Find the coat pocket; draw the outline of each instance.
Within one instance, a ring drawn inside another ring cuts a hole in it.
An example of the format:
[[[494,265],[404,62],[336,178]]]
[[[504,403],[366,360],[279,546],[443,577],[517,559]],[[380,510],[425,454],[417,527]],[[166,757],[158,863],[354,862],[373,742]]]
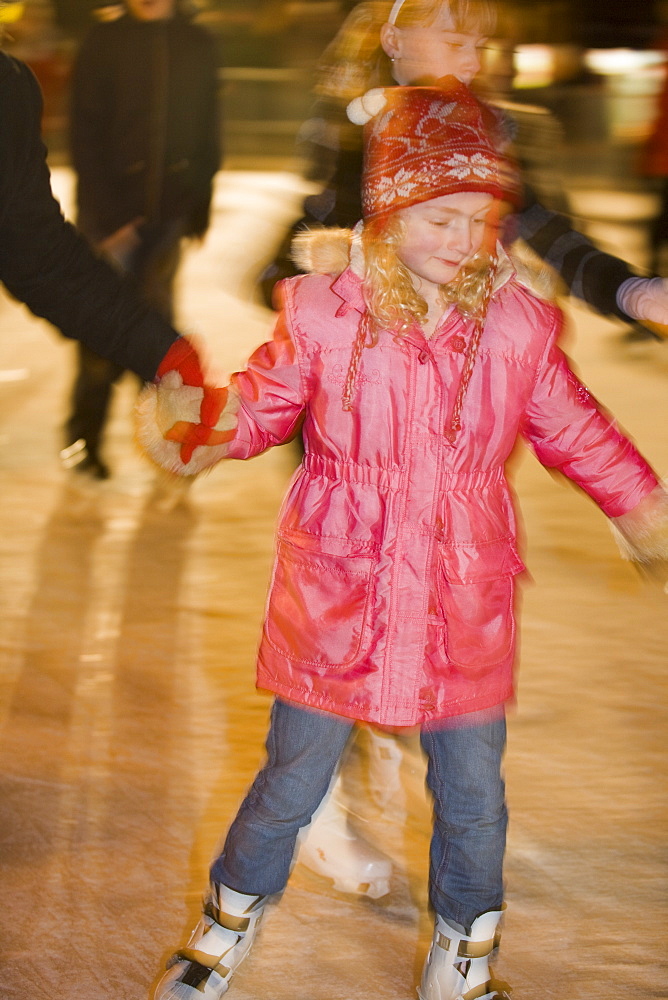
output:
[[[280,537],[268,601],[265,628],[266,639],[274,649],[292,661],[324,668],[347,667],[359,656],[371,592],[371,577],[376,560],[374,555],[364,552],[344,540],[301,536]]]
[[[485,674],[509,657],[513,651],[515,636],[514,601],[515,579],[510,575],[467,583],[453,583],[440,574],[440,597],[445,623],[445,639],[447,659],[464,674],[474,679]]]

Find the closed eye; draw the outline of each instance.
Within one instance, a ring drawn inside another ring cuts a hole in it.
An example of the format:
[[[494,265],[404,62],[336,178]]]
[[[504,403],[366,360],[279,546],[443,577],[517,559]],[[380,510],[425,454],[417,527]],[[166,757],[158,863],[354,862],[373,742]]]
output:
[[[459,50],[471,47],[478,51],[482,51],[487,47],[488,39],[484,38],[473,41],[471,37],[461,36],[459,37],[446,35],[443,40],[452,50]]]

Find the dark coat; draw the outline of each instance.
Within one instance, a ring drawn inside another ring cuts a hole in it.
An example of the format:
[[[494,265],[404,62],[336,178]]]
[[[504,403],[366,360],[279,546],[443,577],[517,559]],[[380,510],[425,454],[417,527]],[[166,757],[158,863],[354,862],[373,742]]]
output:
[[[102,240],[126,224],[139,218],[158,224],[180,219],[186,236],[202,235],[207,229],[213,178],[220,164],[217,70],[214,45],[209,33],[178,15],[167,21],[141,22],[127,15],[114,22],[95,25],[84,40],[75,65],[72,93],[72,157],[78,176],[79,227],[94,241]]]
[[[66,336],[82,341],[94,352],[131,369],[147,380],[153,379],[160,362],[178,334],[168,323],[147,308],[109,266],[98,259],[72,226],[66,222],[51,190],[45,150],[40,137],[42,98],[36,79],[24,64],[0,52],[0,279],[14,296],[26,304],[32,312],[58,326]]]

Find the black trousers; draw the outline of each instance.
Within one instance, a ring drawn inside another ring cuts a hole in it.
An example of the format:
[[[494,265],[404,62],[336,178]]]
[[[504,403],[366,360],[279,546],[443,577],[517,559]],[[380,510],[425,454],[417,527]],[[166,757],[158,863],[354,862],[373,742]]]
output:
[[[180,219],[167,223],[143,227],[139,232],[140,243],[127,257],[114,259],[115,265],[133,278],[143,299],[171,322],[173,314],[173,297],[174,283],[180,260],[183,225]],[[70,414],[65,427],[66,446],[83,439],[88,453],[93,459],[98,459],[114,384],[125,373],[123,368],[97,355],[82,344],[78,343],[78,365],[70,402]]]

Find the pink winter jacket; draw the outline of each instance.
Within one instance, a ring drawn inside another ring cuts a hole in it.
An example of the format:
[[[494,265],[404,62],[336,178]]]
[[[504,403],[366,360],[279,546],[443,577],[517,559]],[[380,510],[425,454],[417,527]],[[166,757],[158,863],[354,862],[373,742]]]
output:
[[[277,548],[258,660],[258,685],[292,702],[379,724],[405,726],[497,706],[512,696],[515,637],[514,584],[524,565],[517,550],[515,516],[504,467],[519,434],[525,437],[543,464],[562,471],[589,494],[608,516],[618,516],[635,507],[658,483],[652,470],[574,375],[556,343],[562,321],[558,308],[535,297],[510,275],[494,292],[454,443],[445,438],[473,325],[453,309],[428,341],[417,326],[403,338],[381,333],[378,344],[363,351],[350,413],[342,409],[342,393],[363,305],[360,279],[349,268],[336,277],[315,274],[290,279],[282,285],[283,305],[272,341],[259,348],[231,384],[239,403],[237,433],[219,454],[244,460],[290,438],[303,416],[305,456],[292,481],[279,518]]]

